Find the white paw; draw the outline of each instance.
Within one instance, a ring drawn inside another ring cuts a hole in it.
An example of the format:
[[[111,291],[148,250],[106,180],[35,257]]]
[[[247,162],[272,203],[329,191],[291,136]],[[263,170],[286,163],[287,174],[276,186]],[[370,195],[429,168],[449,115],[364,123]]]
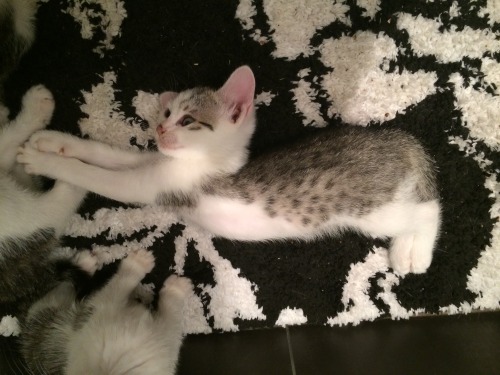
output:
[[[411,273],[420,274],[426,272],[430,265],[432,260],[432,247],[430,248],[425,243],[421,244],[420,237],[413,235],[403,235],[393,239],[389,255],[392,268],[400,275],[405,275],[411,272]]]
[[[82,250],[75,253],[74,260],[75,264],[88,273],[88,274],[93,275],[101,266],[99,263],[96,255],[90,251],[86,250]]]
[[[24,165],[25,172],[29,174],[42,174],[43,172],[41,168],[43,164],[42,160],[43,154],[31,147],[27,144],[26,144],[18,149],[18,153],[16,158],[17,162]]]
[[[139,250],[131,252],[124,261],[129,265],[133,265],[139,268],[146,273],[149,273],[154,267],[155,263],[155,259],[153,253],[145,249],[139,249]]]
[[[392,242],[390,251],[389,256],[392,268],[400,275],[404,275],[408,274],[411,270],[411,254],[413,245],[414,237],[413,235],[405,235],[394,238]]]
[[[38,131],[31,136],[29,140],[31,147],[43,152],[48,152],[55,153],[62,156],[65,155],[65,148],[67,148],[66,143],[67,135],[63,133],[55,131],[47,130]]]
[[[24,96],[22,100],[22,108],[21,113],[25,116],[29,116],[30,125],[33,126],[34,130],[44,128],[50,121],[55,106],[55,102],[51,92],[42,85],[38,85],[29,89]]]
[[[161,293],[171,294],[175,294],[185,296],[193,290],[193,286],[191,281],[187,278],[175,275],[171,275],[165,280]]]
[[[412,257],[411,272],[416,274],[420,274],[425,273],[430,266],[432,261],[432,253],[423,253],[415,251],[412,252]]]

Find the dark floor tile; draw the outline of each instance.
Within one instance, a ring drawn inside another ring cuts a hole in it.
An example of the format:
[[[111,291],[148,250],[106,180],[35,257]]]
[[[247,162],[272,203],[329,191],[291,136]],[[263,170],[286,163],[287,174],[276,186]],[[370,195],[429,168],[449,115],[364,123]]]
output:
[[[290,327],[290,337],[296,371],[296,375],[335,374],[403,374],[407,375],[416,374],[437,375],[500,374],[500,312],[453,316],[429,317],[415,318],[404,321],[383,320],[369,323],[364,323],[356,327]]]
[[[187,337],[181,351],[178,375],[208,375],[212,374],[223,375],[291,375],[292,373],[285,328],[268,330],[244,331],[236,333],[229,333],[205,335],[192,335]]]

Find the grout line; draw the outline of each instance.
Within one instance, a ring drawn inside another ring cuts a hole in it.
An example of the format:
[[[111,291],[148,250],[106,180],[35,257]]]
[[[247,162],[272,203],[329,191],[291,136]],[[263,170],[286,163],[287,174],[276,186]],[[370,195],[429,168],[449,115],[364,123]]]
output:
[[[286,326],[286,333],[288,346],[289,352],[290,362],[291,360],[291,365],[292,375],[296,375],[295,363],[294,362],[293,349],[292,347],[290,334],[288,326]]]

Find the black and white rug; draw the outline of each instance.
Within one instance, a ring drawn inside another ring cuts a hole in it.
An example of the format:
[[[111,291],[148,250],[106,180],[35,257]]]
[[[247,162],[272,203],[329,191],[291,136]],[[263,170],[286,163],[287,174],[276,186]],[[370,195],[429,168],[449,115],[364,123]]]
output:
[[[257,82],[258,128],[252,143],[252,156],[323,126],[346,126],[400,127],[417,136],[437,160],[443,208],[442,232],[432,265],[426,274],[398,277],[389,267],[386,242],[351,233],[311,242],[240,243],[212,237],[209,233],[180,221],[175,215],[156,207],[129,207],[92,195],[67,226],[65,246],[93,250],[105,266],[123,257],[129,249],[141,246],[152,250],[157,258],[155,271],[144,280],[147,288],[159,287],[168,274],[175,272],[191,278],[196,287],[184,323],[185,333],[205,333],[297,324],[334,325],[354,324],[383,317],[399,319],[419,314],[461,313],[500,308],[500,10],[497,0],[418,1],[402,2],[390,0],[233,0],[149,0],[131,1],[109,0],[50,0],[39,3],[37,41],[7,85],[6,92],[9,106],[15,111],[24,92],[34,84],[43,83],[55,94],[56,110],[51,127],[128,148],[151,147],[159,93],[166,90],[180,90],[197,85],[220,86],[234,68],[247,63],[254,70]],[[17,331],[13,319],[5,314],[0,323],[0,333],[7,336]]]

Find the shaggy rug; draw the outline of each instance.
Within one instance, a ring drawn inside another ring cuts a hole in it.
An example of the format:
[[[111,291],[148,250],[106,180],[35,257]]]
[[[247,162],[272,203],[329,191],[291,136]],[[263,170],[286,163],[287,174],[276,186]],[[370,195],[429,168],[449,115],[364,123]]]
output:
[[[496,0],[460,1],[326,0],[199,0],[187,1],[53,0],[40,3],[36,42],[6,86],[7,105],[16,113],[23,93],[34,84],[43,83],[54,93],[57,108],[50,127],[127,148],[154,148],[153,135],[160,91],[180,90],[197,85],[219,87],[236,67],[247,63],[256,74],[258,127],[251,146],[251,156],[325,126],[399,127],[417,136],[436,159],[443,212],[442,230],[431,267],[426,274],[400,277],[391,270],[387,254],[387,241],[367,238],[352,232],[308,242],[243,243],[217,238],[160,208],[127,206],[91,194],[68,225],[63,246],[94,251],[106,272],[116,268],[116,261],[138,246],[152,249],[157,259],[155,270],[144,280],[145,288],[155,292],[169,274],[176,272],[192,279],[195,287],[184,322],[185,333],[204,333],[301,324],[337,326],[382,318],[403,319],[420,314],[452,314],[500,308],[500,152],[500,9]],[[0,330],[5,336],[16,335],[14,312],[2,311]]]

